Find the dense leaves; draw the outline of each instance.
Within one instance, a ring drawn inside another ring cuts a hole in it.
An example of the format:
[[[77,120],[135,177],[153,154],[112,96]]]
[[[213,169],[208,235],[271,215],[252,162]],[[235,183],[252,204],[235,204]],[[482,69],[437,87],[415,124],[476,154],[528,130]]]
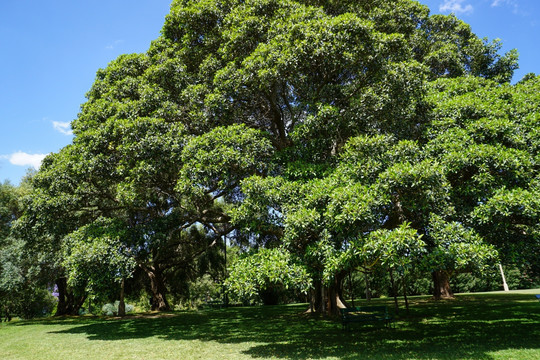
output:
[[[263,249],[251,256],[239,258],[231,267],[229,279],[225,282],[225,286],[232,292],[241,298],[246,299],[253,298],[261,292],[273,287],[295,288],[302,292],[307,293],[311,286],[311,279],[305,268],[295,262],[290,253],[278,248],[272,249]]]
[[[145,54],[122,55],[100,71],[74,124],[74,143],[46,158],[33,183],[34,189],[16,229],[32,249],[41,250],[57,279],[94,289],[130,276],[136,267],[147,274],[153,309],[168,310],[167,291],[177,288],[170,279],[187,279],[205,272],[194,270],[204,254],[211,254],[224,235],[260,250],[236,263],[228,281],[230,290],[248,296],[278,284],[307,291],[311,283],[314,307],[324,308],[329,296],[331,312],[338,306],[344,273],[359,269],[385,268],[403,275],[413,266],[447,278],[454,272],[481,270],[496,258],[496,249],[513,249],[507,262],[526,258],[514,244],[515,234],[528,249],[538,249],[538,160],[538,77],[530,76],[518,85],[508,85],[518,61],[515,51],[500,55],[500,43],[480,39],[456,16],[429,15],[429,10],[415,1],[251,0],[174,0],[160,36]],[[98,263],[107,263],[97,275],[93,274]]]
[[[130,242],[131,234],[125,231],[123,226],[107,219],[100,218],[95,222],[85,226],[71,233],[66,237],[62,264],[65,268],[68,279],[68,284],[75,287],[82,288],[91,293],[98,293],[114,282],[120,283],[123,279],[131,277],[136,265],[134,257],[129,253],[133,252],[133,248],[129,248],[125,245]]]

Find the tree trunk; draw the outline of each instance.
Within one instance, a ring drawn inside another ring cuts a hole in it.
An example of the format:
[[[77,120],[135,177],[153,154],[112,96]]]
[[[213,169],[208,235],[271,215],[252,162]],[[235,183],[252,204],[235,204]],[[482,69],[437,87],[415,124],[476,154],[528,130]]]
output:
[[[505,292],[508,292],[509,290],[509,288],[506,281],[502,264],[499,263],[498,265],[500,270],[501,275],[503,284],[503,288]]]
[[[352,278],[352,273],[353,272],[349,271],[349,284],[351,299],[351,303],[352,307],[355,307],[354,302],[354,290]]]
[[[118,316],[122,317],[126,315],[125,308],[125,291],[124,293],[125,285],[125,279],[123,278],[121,282],[120,296],[118,308]]]
[[[404,275],[402,279],[403,285],[403,292],[406,309],[407,314],[409,314],[409,306],[407,294],[407,283],[405,275]]]
[[[9,322],[13,319],[12,318],[9,307],[6,305],[4,305],[3,310],[4,310],[2,315],[2,317],[0,320],[1,321]]]
[[[64,278],[60,278],[56,280],[56,283],[58,291],[58,300],[57,309],[55,315],[56,316],[60,316],[67,315],[67,300],[66,302],[67,294],[67,280]]]
[[[80,310],[83,305],[86,298],[86,294],[77,298],[69,290],[67,284],[67,279],[64,277],[56,280],[56,284],[58,289],[58,299],[57,310],[54,316],[73,315],[78,315]]]
[[[153,267],[149,267],[143,266],[143,270],[145,271],[149,278],[150,282],[150,289],[152,297],[151,304],[151,311],[170,311],[171,309],[165,296],[166,292],[166,288],[163,277],[162,273],[158,271]]]
[[[328,286],[324,285],[321,280],[315,281],[314,288],[311,292],[310,307],[309,311],[313,312],[325,314],[333,316],[339,314],[339,309],[347,307],[347,305],[343,297],[343,279],[345,278],[346,272],[337,274],[333,282]]]
[[[333,316],[339,315],[339,309],[348,307],[347,306],[346,302],[343,298],[343,281],[346,275],[346,272],[341,272],[336,274],[333,281],[328,288],[328,301],[327,314]]]
[[[448,273],[445,271],[432,271],[432,276],[434,284],[434,291],[433,295],[436,300],[445,299],[455,298],[450,286]]]
[[[318,313],[323,312],[323,288],[321,280],[315,280],[314,283],[314,287],[311,292],[310,307],[312,313]]]
[[[366,299],[367,301],[371,301],[371,293],[370,286],[369,273],[367,272],[363,274],[365,275],[366,288],[365,292],[366,294]]]
[[[395,284],[393,273],[393,269],[391,268],[389,268],[389,272],[392,290],[393,296],[394,297],[395,311],[396,315],[399,313],[398,298],[397,299],[398,293],[396,283]]]
[[[320,291],[321,310],[322,313],[326,313],[328,309],[327,288],[323,285],[325,284],[321,284]]]
[[[311,313],[315,313],[315,290],[311,289],[309,295],[309,300],[310,306],[308,312]]]

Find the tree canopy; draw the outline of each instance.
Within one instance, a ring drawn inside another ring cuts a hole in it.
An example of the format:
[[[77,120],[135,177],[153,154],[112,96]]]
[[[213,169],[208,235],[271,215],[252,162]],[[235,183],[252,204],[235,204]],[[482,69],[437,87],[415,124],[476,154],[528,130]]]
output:
[[[75,136],[73,143],[47,158],[32,182],[33,192],[15,229],[31,246],[51,253],[48,260],[58,282],[86,290],[130,276],[137,267],[148,275],[154,309],[167,310],[167,280],[173,268],[186,267],[228,235],[261,251],[239,261],[231,271],[230,287],[250,293],[277,280],[311,293],[314,306],[321,310],[330,298],[329,312],[339,307],[343,276],[353,268],[367,271],[376,266],[403,271],[413,265],[433,274],[436,297],[452,295],[447,280],[454,272],[480,270],[497,259],[497,249],[506,261],[533,261],[539,249],[538,150],[539,78],[531,76],[516,85],[508,84],[517,65],[517,52],[500,53],[501,43],[478,38],[465,23],[453,16],[429,15],[429,9],[415,1],[251,0],[174,0],[160,35],[145,54],[123,55],[99,71],[78,117],[72,124]],[[96,279],[92,274],[98,263],[108,264]],[[256,266],[262,273],[254,273],[240,270]],[[261,265],[276,260],[275,266]]]

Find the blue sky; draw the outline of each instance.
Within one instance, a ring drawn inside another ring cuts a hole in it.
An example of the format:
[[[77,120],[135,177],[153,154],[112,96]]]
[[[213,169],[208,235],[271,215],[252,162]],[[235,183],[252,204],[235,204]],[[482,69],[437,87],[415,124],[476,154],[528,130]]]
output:
[[[158,37],[170,4],[171,0],[96,0],[88,1],[66,0],[0,0],[0,181],[8,180],[17,185],[28,168],[38,167],[42,158],[48,153],[56,152],[72,141],[69,124],[76,117],[85,94],[90,88],[97,70],[104,67],[122,53],[145,52],[153,39]],[[490,39],[501,38],[504,52],[516,47],[520,54],[520,67],[514,78],[514,83],[529,72],[540,73],[540,0],[421,0],[420,2],[429,6],[433,13],[454,13],[472,26],[472,30],[479,36]]]

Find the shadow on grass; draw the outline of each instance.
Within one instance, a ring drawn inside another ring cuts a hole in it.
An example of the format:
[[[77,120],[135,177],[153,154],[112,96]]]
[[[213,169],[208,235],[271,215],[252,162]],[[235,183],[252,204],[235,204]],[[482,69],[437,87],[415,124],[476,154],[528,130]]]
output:
[[[52,333],[75,334],[86,334],[89,340],[119,340],[155,337],[166,340],[187,340],[212,341],[231,344],[248,342],[253,344],[244,354],[257,358],[276,357],[290,359],[300,359],[334,357],[345,359],[371,359],[375,358],[396,359],[453,359],[460,358],[491,359],[490,352],[512,349],[538,349],[540,354],[540,307],[537,302],[528,301],[526,296],[466,296],[453,301],[439,302],[421,299],[413,302],[410,315],[398,319],[395,329],[387,329],[374,325],[354,324],[350,331],[342,331],[340,321],[304,315],[305,305],[247,308],[234,308],[197,312],[181,312],[171,316],[152,318],[109,319],[91,318],[77,318],[42,320],[38,322],[44,325],[64,323],[67,329]]]

